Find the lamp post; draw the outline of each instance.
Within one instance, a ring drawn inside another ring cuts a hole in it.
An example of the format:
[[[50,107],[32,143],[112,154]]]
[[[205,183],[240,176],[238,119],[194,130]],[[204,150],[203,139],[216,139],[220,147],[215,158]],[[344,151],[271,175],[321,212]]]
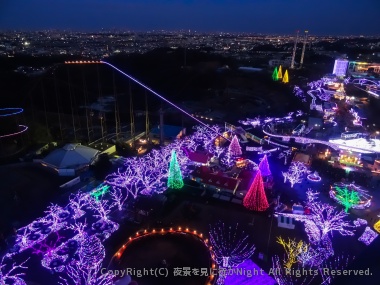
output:
[[[273,218],[273,213],[271,213],[270,216],[271,221],[270,226],[268,238],[267,247],[266,254],[266,258],[269,258],[269,247],[271,235],[272,228]]]
[[[376,131],[375,140],[377,137],[378,134],[379,136],[379,131]]]

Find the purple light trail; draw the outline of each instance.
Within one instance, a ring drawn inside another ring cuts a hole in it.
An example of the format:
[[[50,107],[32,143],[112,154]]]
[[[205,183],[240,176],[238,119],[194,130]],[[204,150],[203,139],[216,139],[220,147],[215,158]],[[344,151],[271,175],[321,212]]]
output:
[[[150,88],[133,77],[129,75],[113,65],[107,62],[103,61],[98,61],[111,67],[128,78],[144,88],[152,93],[169,104],[188,116],[207,128],[213,132],[217,133],[218,135],[224,137],[206,124],[196,118],[181,108],[165,98]],[[229,141],[226,137],[225,139]]]

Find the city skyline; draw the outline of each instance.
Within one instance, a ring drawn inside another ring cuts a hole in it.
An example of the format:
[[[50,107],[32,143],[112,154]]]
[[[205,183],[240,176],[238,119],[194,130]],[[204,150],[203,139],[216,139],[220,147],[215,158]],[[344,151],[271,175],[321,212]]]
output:
[[[259,33],[266,34],[292,34],[297,30],[309,30],[312,35],[379,35],[378,27],[380,22],[376,15],[380,7],[380,2],[373,0],[364,0],[359,5],[353,0],[343,1],[337,0],[330,4],[328,0],[314,1],[299,1],[291,0],[286,3],[280,0],[258,1],[253,2],[244,0],[236,1],[217,1],[213,0],[203,1],[196,0],[190,1],[174,1],[166,0],[156,1],[148,0],[138,1],[134,0],[130,1],[112,0],[108,1],[96,0],[84,0],[79,2],[71,0],[63,1],[32,0],[20,1],[3,1],[0,5],[0,30],[42,30],[49,29],[70,30],[88,32],[111,29],[140,31],[161,30],[175,31],[182,30],[189,30],[193,32]]]

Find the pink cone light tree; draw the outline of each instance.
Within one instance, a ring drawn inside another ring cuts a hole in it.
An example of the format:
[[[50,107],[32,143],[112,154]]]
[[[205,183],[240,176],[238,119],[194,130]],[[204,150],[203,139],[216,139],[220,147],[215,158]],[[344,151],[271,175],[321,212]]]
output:
[[[264,184],[260,170],[258,170],[256,175],[248,191],[243,200],[243,204],[247,209],[255,211],[264,211],[269,208],[269,206],[265,192],[264,188]]]

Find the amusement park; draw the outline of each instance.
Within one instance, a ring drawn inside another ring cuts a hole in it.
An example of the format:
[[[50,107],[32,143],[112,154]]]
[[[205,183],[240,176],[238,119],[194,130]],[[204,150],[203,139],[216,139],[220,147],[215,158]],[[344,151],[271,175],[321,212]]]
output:
[[[186,93],[187,101],[167,95],[168,86],[178,84],[175,78],[157,88],[151,87],[164,79],[131,72],[127,63],[110,57],[99,59],[78,58],[55,63],[32,87],[22,107],[13,106],[0,108],[0,157],[6,162],[0,168],[0,173],[4,179],[2,199],[0,284],[19,285],[34,284],[87,285],[210,284],[307,285],[348,285],[362,281],[371,284],[379,277],[379,265],[374,261],[380,245],[380,125],[371,109],[379,99],[380,80],[368,73],[380,73],[378,65],[339,58],[332,60],[333,69],[318,78],[311,78],[306,84],[300,76],[305,64],[309,32],[305,31],[303,37],[296,33],[291,59],[275,62],[265,70],[235,71],[225,75],[218,67],[215,77],[209,76],[213,87],[201,94]],[[176,72],[184,74],[185,89],[207,74],[198,63],[199,75],[184,64]],[[220,78],[228,78],[222,91],[218,90]],[[302,45],[300,61],[296,63],[298,42]],[[197,79],[189,81],[190,75]]]

